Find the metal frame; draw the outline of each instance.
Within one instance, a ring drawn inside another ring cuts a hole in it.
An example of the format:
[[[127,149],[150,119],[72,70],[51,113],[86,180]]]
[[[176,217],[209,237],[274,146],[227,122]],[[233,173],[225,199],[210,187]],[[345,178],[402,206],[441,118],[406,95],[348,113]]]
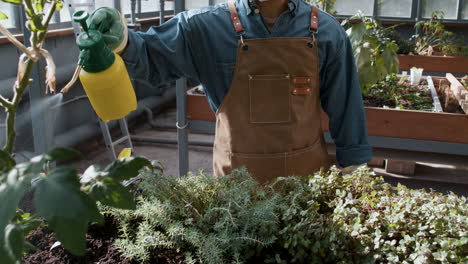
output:
[[[408,18],[402,17],[380,16],[378,14],[379,0],[374,0],[374,5],[373,12],[372,16],[379,18],[379,20],[383,21],[398,22],[417,22],[421,20],[428,20],[428,18],[422,18],[422,0],[412,0],[412,7],[411,16]],[[457,13],[457,17],[454,19],[444,19],[442,23],[463,24],[468,24],[468,19],[462,19],[462,10],[464,2],[468,0],[458,0]],[[337,15],[338,18],[345,19],[350,17],[353,15]]]

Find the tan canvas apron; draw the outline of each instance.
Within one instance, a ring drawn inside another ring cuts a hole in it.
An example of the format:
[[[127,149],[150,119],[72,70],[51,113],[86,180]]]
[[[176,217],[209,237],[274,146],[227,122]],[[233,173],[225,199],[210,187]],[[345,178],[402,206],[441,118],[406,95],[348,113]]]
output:
[[[234,4],[231,0],[229,6],[232,22],[240,38],[237,50],[236,68],[231,86],[216,114],[216,131],[213,162],[215,176],[227,175],[234,169],[244,166],[261,182],[267,182],[279,176],[308,175],[324,167],[328,168],[330,164],[321,127],[319,91],[319,62],[315,34],[318,27],[318,9],[313,6],[311,16],[310,37],[247,39],[241,38],[244,31]]]

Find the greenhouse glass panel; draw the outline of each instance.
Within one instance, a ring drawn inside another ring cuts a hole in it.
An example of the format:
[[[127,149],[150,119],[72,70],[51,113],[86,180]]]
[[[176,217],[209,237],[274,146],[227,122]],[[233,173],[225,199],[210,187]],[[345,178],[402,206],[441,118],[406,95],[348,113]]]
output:
[[[412,7],[412,0],[379,0],[378,3],[378,15],[380,16],[391,17],[400,17],[409,18],[411,17]]]
[[[437,0],[422,0],[422,17],[425,18],[429,18],[431,17],[431,13],[435,11],[443,11],[444,13],[444,18],[447,19],[456,19],[457,17],[458,0],[443,0],[445,1]]]
[[[9,3],[1,2],[0,3],[0,10],[8,16],[8,19],[4,20],[1,20],[0,22],[3,26],[7,28],[11,28],[14,27],[14,18],[13,5]]]
[[[93,11],[94,9],[95,1],[93,0],[72,0],[69,2],[75,5],[75,11],[78,10],[85,10],[89,13]],[[65,4],[63,9],[59,11],[60,15],[60,22],[70,22],[71,20],[69,10]],[[102,0],[98,0],[95,2],[105,2]]]
[[[185,6],[186,10],[195,9],[202,7],[204,7],[209,5],[209,0],[185,0]]]
[[[335,4],[335,9],[339,15],[355,15],[359,10],[363,12],[365,16],[366,15],[373,15],[374,5],[374,0],[337,0]]]
[[[462,11],[461,18],[464,19],[468,19],[468,0],[465,0],[463,5],[462,8],[461,13]]]
[[[96,0],[95,3],[95,7],[96,9],[102,7],[114,7],[114,0]]]

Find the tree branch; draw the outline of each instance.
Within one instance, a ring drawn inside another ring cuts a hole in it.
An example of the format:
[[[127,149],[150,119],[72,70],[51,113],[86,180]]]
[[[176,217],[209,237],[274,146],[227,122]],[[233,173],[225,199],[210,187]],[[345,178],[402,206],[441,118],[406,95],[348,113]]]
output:
[[[0,32],[8,38],[12,44],[13,44],[30,58],[34,60],[38,56],[36,56],[29,50],[28,50],[26,46],[25,46],[14,37],[9,30],[4,27],[0,24]]]
[[[2,96],[0,94],[0,102],[1,106],[7,109],[11,108],[12,104],[12,103]]]

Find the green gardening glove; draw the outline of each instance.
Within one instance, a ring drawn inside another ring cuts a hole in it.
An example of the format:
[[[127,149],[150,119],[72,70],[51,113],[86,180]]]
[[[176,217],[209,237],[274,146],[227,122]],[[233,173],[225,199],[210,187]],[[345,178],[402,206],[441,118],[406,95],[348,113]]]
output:
[[[89,29],[94,30],[100,31],[102,33],[104,41],[114,52],[119,53],[125,49],[128,39],[128,32],[125,21],[120,14],[117,9],[108,7],[101,7],[92,12],[88,18],[87,22]]]

